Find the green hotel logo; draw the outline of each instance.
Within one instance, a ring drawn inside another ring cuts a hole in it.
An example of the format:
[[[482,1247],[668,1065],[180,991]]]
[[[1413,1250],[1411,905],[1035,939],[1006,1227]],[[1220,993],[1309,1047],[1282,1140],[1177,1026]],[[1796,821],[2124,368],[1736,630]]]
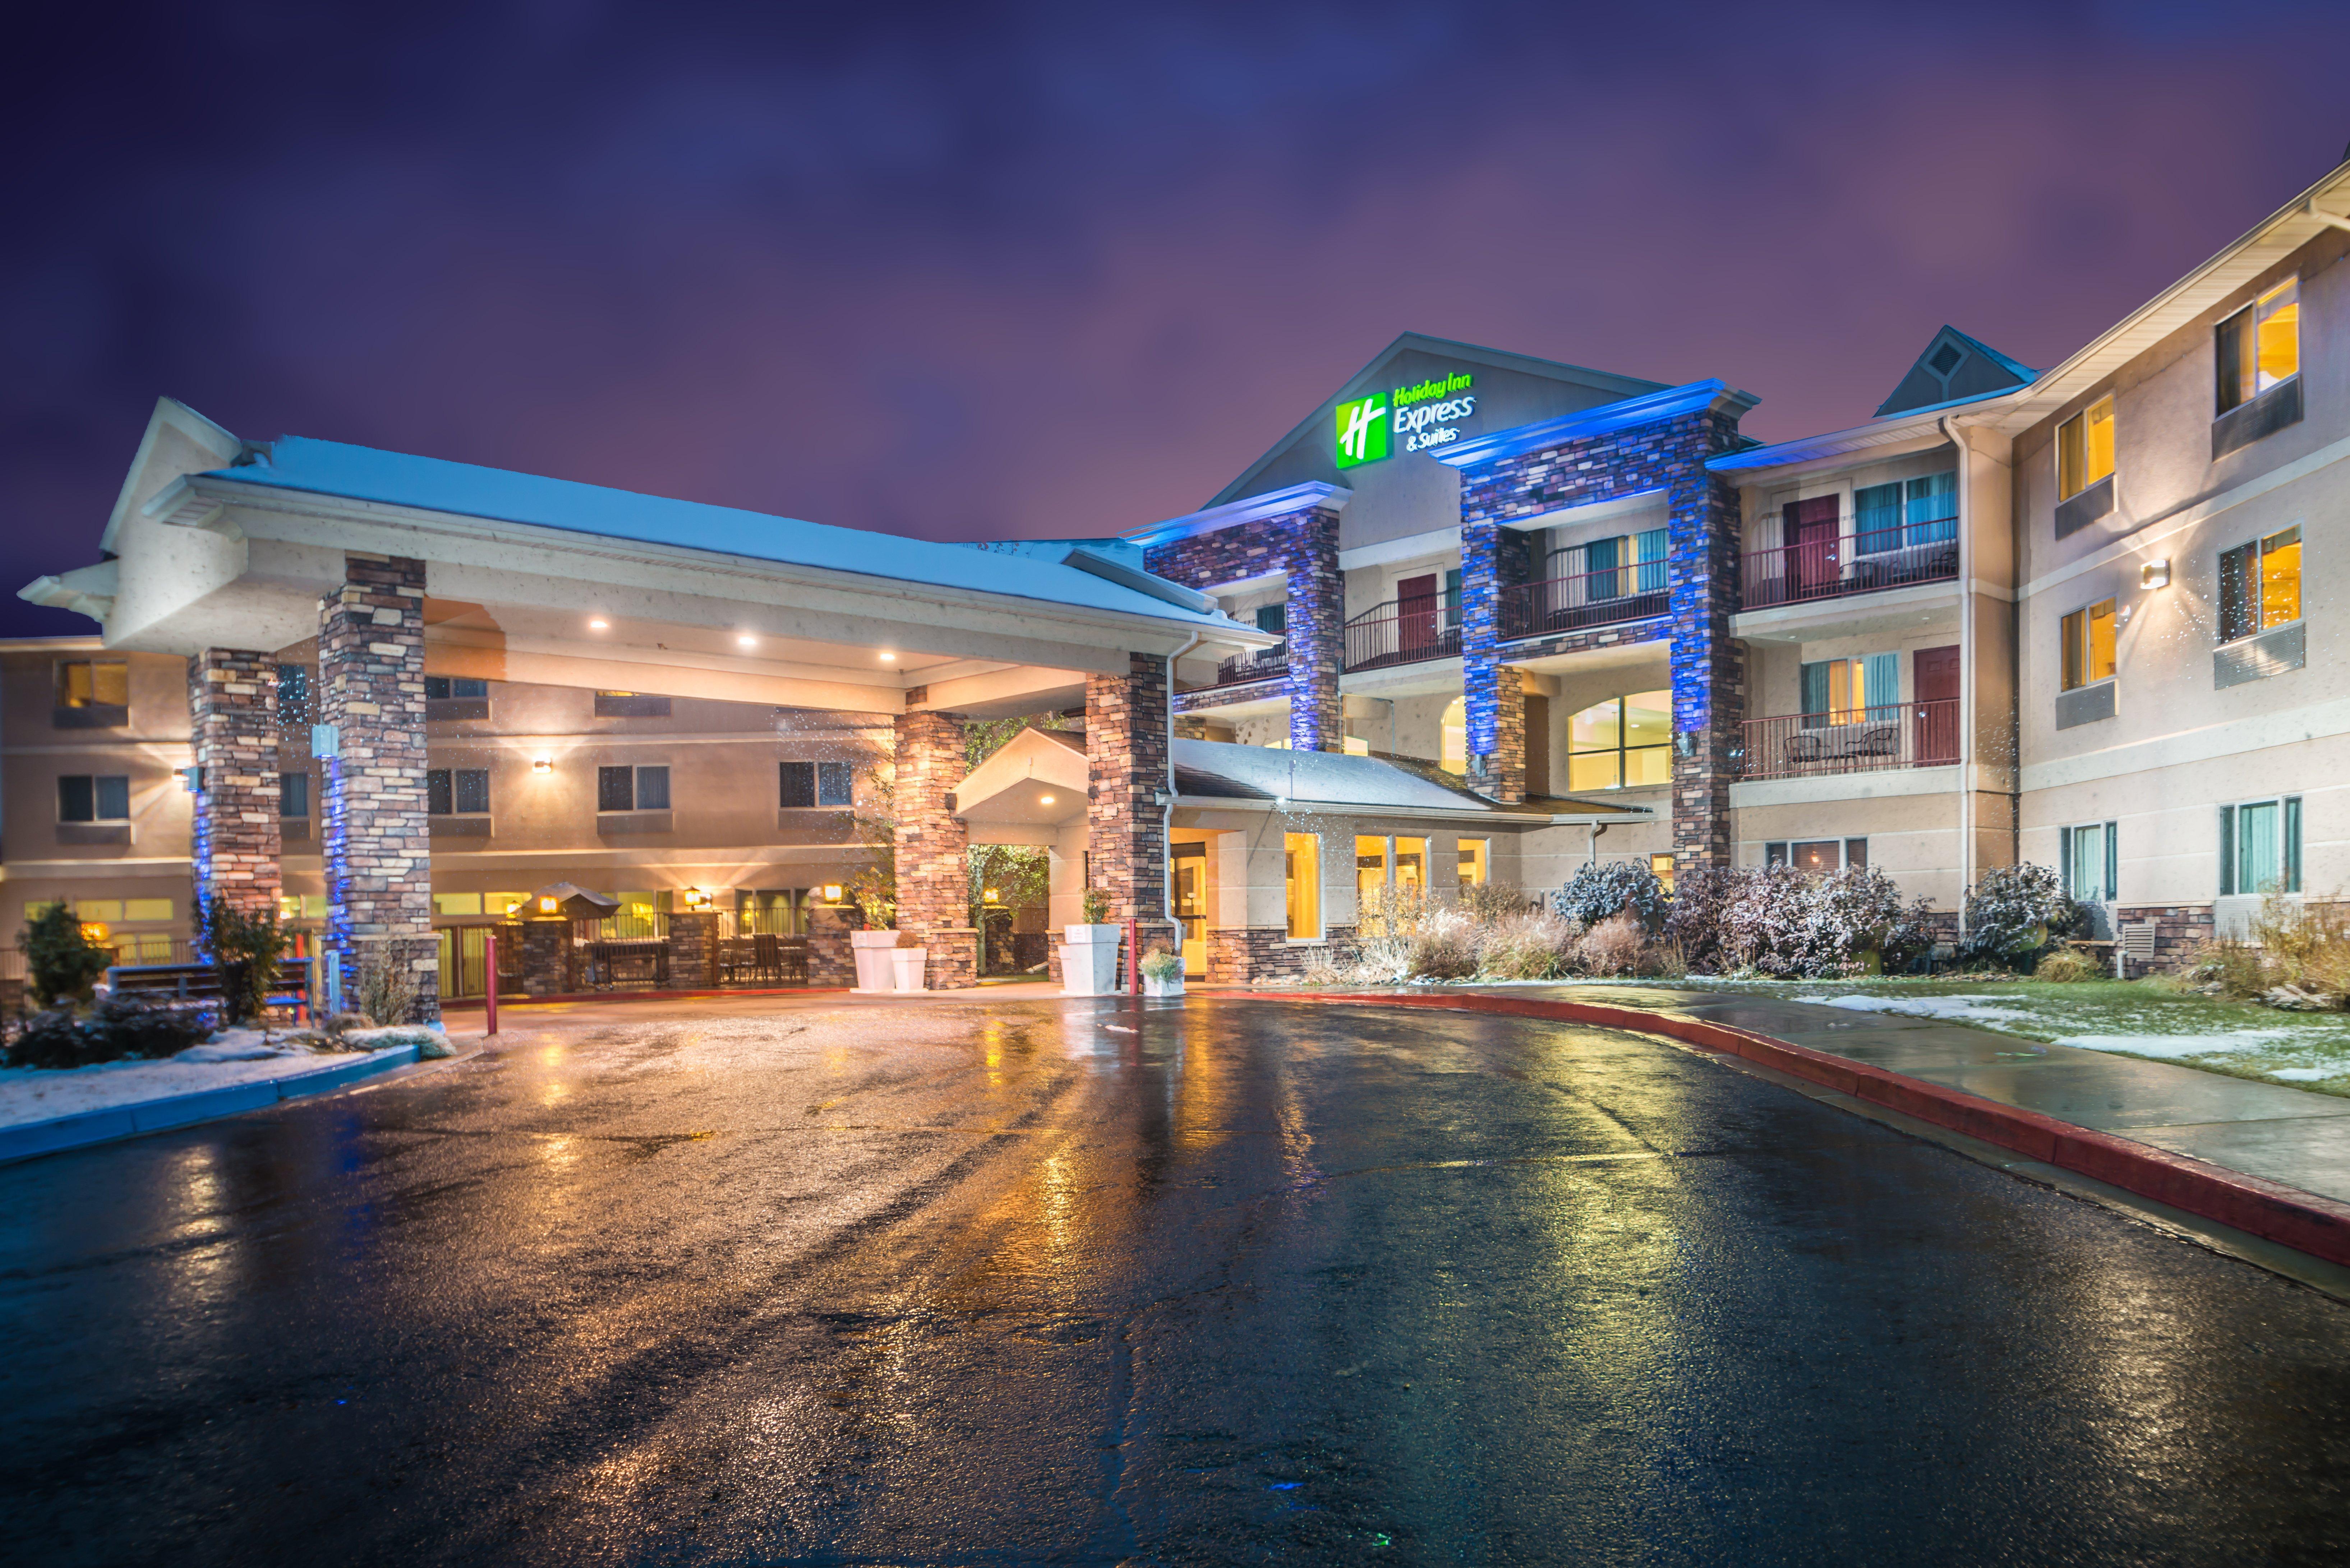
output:
[[[1389,455],[1389,437],[1387,398],[1382,394],[1336,405],[1336,467],[1343,469],[1384,459]]]

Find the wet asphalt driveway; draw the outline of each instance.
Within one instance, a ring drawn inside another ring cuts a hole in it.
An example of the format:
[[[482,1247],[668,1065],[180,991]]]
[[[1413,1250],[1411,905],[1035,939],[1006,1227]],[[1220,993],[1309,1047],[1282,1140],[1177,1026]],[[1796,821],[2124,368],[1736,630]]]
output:
[[[402,1084],[0,1171],[0,1541],[24,1563],[2319,1563],[2350,1556],[2350,1309],[2312,1292],[1655,1041],[1511,1019],[1198,1000],[1149,1013],[1084,1002],[724,1011],[546,1033]]]

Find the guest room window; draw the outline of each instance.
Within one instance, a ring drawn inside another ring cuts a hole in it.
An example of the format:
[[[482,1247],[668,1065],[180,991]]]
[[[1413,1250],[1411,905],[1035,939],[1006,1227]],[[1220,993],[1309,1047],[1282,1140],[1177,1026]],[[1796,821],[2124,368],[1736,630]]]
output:
[[[1909,480],[1857,489],[1854,492],[1856,550],[1862,555],[1880,553],[1908,545],[1920,545],[1956,538],[1957,527],[1956,472],[1950,471]]]
[[[2298,277],[2278,286],[2216,327],[2217,413],[2224,414],[2298,375]]]
[[[2297,525],[2223,553],[2220,558],[2220,639],[2226,643],[2301,618],[2302,545],[2300,529]]]
[[[2114,410],[2112,399],[2107,396],[2061,424],[2057,431],[2058,500],[2067,500],[2113,473],[2115,465]]]
[[[671,808],[669,767],[663,766],[604,766],[598,768],[598,810],[601,813],[664,810]]]
[[[2116,601],[2109,598],[2064,616],[2059,625],[2062,654],[2061,689],[2070,691],[2114,677],[2116,670]]]
[[[1632,694],[1592,706],[1574,715],[1568,722],[1568,784],[1570,793],[1671,783],[1671,694],[1668,690]]]
[[[1840,659],[1804,662],[1799,667],[1804,728],[1893,721],[1899,700],[1898,654],[1883,652]]]
[[[2063,868],[2064,891],[2068,897],[2085,901],[2111,901],[2117,898],[2117,823],[2108,822],[2060,828],[2060,862]]]

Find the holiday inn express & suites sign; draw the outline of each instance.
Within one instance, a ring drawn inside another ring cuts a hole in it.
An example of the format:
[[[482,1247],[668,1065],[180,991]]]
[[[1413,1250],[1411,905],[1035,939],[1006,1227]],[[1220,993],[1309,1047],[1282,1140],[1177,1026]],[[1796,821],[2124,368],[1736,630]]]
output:
[[[1336,462],[1341,470],[1384,459],[1396,451],[1417,452],[1448,444],[1461,438],[1460,423],[1473,415],[1476,402],[1471,374],[1458,372],[1364,398],[1337,403],[1336,412]]]

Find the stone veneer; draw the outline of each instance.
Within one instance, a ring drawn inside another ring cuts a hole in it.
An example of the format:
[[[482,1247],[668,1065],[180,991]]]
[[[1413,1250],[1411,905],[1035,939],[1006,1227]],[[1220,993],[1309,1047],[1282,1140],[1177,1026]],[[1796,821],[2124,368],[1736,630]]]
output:
[[[519,957],[522,990],[533,998],[571,994],[579,989],[578,964],[572,920],[567,918],[542,918],[527,919],[520,925]]]
[[[713,989],[719,982],[719,917],[714,911],[674,911],[668,917],[669,988],[683,991]]]
[[[1089,782],[1088,870],[1090,886],[1108,897],[1110,922],[1138,919],[1150,925],[1167,920],[1165,818],[1154,797],[1169,786],[1167,660],[1132,653],[1126,677],[1090,675],[1087,678],[1086,732]]]
[[[322,720],[340,732],[339,754],[325,763],[324,849],[328,906],[326,952],[340,971],[347,1005],[353,999],[361,962],[379,951],[408,969],[417,992],[413,1022],[439,1018],[438,941],[432,931],[425,776],[427,756],[422,614],[427,568],[421,560],[348,552],[344,586],[321,599],[318,697]]]
[[[928,952],[927,975],[931,989],[962,989],[977,985],[978,933],[969,926],[968,838],[965,827],[952,814],[952,794],[969,772],[962,721],[956,715],[933,711],[899,714],[895,722],[896,885],[899,929],[919,933]]]
[[[863,927],[852,911],[837,906],[816,905],[809,910],[808,959],[807,983],[813,988],[847,988],[855,985],[854,956],[848,933]]]
[[[2216,929],[2214,907],[2209,904],[2194,906],[2117,906],[2115,915],[2116,935],[2121,927],[2149,922],[2156,924],[2155,951],[2150,965],[2134,969],[2133,973],[2172,970],[2183,966],[2200,947],[2213,939]]]
[[[1316,944],[1291,943],[1284,927],[1241,928],[1211,928],[1208,932],[1209,967],[1208,983],[1238,985],[1300,981],[1315,955],[1340,952],[1355,944],[1357,927],[1337,926],[1326,929],[1326,941]]]
[[[193,758],[203,784],[194,803],[192,839],[194,929],[203,930],[210,901],[216,898],[239,909],[275,914],[282,889],[275,655],[262,651],[212,649],[188,659],[188,687]]]
[[[1481,754],[1498,792],[1510,788],[1504,705],[1523,709],[1503,680],[1499,627],[1502,593],[1528,576],[1523,545],[1508,524],[1554,512],[1660,490],[1667,494],[1675,742],[1673,836],[1677,864],[1726,866],[1732,862],[1729,798],[1742,711],[1743,657],[1728,630],[1737,597],[1739,531],[1736,491],[1703,467],[1706,460],[1737,446],[1736,416],[1710,407],[1462,468],[1463,649],[1465,708],[1472,772]],[[1523,791],[1523,756],[1516,786]]]
[[[1286,693],[1290,703],[1289,732],[1293,749],[1341,751],[1345,741],[1339,679],[1344,651],[1345,593],[1338,560],[1339,514],[1326,507],[1314,507],[1173,540],[1145,550],[1146,569],[1170,581],[1201,591],[1276,572],[1284,574],[1287,672],[1281,680],[1187,693],[1183,707],[1194,712],[1222,701],[1259,700],[1272,688]]]

